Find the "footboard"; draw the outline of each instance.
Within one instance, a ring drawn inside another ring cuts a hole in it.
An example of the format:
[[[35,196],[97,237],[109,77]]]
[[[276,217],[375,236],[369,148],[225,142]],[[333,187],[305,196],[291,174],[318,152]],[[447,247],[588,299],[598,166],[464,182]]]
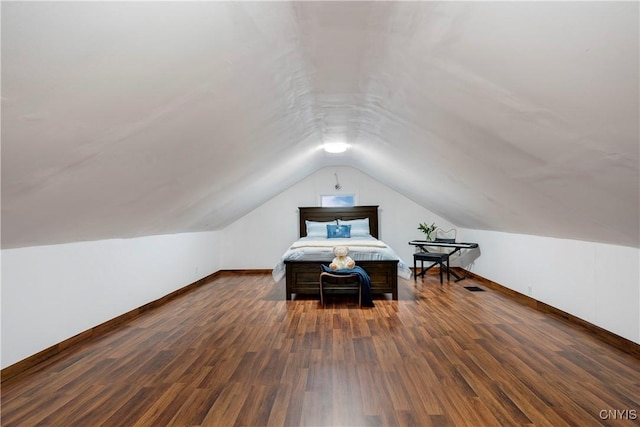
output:
[[[290,261],[285,261],[286,275],[286,299],[290,300],[293,294],[319,295],[319,276],[321,272],[321,264],[329,264],[325,261],[308,261],[292,260]],[[367,273],[371,280],[371,288],[372,294],[382,294],[391,293],[394,300],[398,300],[397,271],[398,260],[389,260],[387,261],[358,261],[357,265],[363,268]]]

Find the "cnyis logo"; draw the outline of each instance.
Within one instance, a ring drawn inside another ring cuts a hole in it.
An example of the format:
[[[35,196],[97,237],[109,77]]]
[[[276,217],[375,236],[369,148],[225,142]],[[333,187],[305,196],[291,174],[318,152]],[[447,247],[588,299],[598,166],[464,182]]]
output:
[[[638,419],[638,414],[636,409],[625,409],[621,410],[617,409],[604,409],[599,412],[599,418],[603,420],[634,420]]]

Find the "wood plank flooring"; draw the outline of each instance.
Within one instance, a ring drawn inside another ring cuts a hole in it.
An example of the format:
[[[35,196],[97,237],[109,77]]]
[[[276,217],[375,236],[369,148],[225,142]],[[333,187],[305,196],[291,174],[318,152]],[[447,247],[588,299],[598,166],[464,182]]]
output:
[[[37,366],[31,373],[2,382],[2,426],[398,426],[490,426],[499,425],[562,426],[639,425],[640,413],[640,360],[606,344],[578,326],[520,304],[495,291],[471,292],[463,287],[482,284],[471,279],[440,285],[435,275],[416,282],[399,280],[400,300],[375,299],[376,308],[359,308],[354,297],[331,297],[323,309],[315,298],[285,301],[284,283],[273,283],[270,275],[223,273],[210,282],[122,325],[111,333],[69,349]]]

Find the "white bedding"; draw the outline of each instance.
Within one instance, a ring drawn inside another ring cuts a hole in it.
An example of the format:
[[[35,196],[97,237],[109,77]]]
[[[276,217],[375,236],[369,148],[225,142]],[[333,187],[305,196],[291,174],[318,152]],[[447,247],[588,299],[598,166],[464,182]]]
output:
[[[398,265],[398,276],[407,279],[411,277],[411,272],[408,267],[388,245],[381,241],[371,236],[360,236],[356,238],[334,238],[330,239],[313,237],[314,238],[304,237],[294,242],[281,257],[278,263],[274,268],[272,274],[273,279],[277,282],[281,280],[285,274],[285,260],[301,260],[305,259],[316,260],[326,260],[328,264],[333,258],[333,247],[338,246],[345,246],[349,247],[349,255],[355,262],[362,261],[399,260]]]

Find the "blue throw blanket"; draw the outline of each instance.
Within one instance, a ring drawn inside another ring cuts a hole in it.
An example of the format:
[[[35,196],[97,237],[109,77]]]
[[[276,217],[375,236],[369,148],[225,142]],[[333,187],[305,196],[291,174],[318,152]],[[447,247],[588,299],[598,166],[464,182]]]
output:
[[[366,272],[362,267],[356,265],[354,268],[350,269],[333,270],[329,267],[325,265],[321,265],[323,271],[330,273],[341,275],[354,274],[359,276],[360,281],[362,288],[362,306],[369,307],[375,307],[374,306],[371,290],[371,282],[370,278]]]

